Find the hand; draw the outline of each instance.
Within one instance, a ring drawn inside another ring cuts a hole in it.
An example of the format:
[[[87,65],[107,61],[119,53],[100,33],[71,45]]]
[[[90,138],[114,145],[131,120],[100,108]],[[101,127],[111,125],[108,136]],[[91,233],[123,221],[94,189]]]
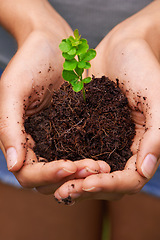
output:
[[[154,174],[159,165],[160,149],[160,113],[159,109],[160,99],[159,91],[160,87],[160,73],[159,56],[160,52],[159,35],[157,24],[159,17],[160,1],[155,1],[146,8],[120,24],[113,29],[103,40],[97,47],[97,56],[92,62],[92,68],[90,72],[97,77],[104,75],[108,76],[112,80],[119,79],[121,89],[127,96],[132,113],[133,120],[136,127],[136,135],[132,147],[133,157],[130,158],[124,170],[107,174],[103,173],[89,176],[84,179],[76,179],[65,183],[55,192],[55,196],[60,202],[64,199],[69,196],[74,200],[79,199],[90,198],[112,200],[121,198],[125,194],[132,194],[138,192],[149,180]],[[150,19],[148,17],[150,13]],[[74,183],[74,188],[72,187]]]
[[[45,108],[50,102],[53,89],[57,89],[62,84],[63,80],[61,76],[63,60],[58,46],[62,39],[72,34],[72,31],[64,19],[63,20],[46,1],[27,1],[16,1],[14,6],[18,8],[20,3],[22,5],[20,13],[28,19],[27,13],[31,13],[33,6],[35,11],[35,19],[24,23],[23,29],[18,29],[11,30],[18,43],[18,50],[6,68],[1,78],[0,85],[0,145],[6,158],[9,171],[14,172],[19,182],[24,186],[39,186],[49,181],[48,179],[52,179],[52,183],[57,182],[69,175],[73,174],[77,169],[74,163],[70,162],[61,161],[44,165],[44,163],[38,163],[35,155],[32,150],[33,144],[31,138],[26,133],[24,127],[24,122],[25,118]],[[18,26],[22,24],[22,20],[19,15],[19,11],[17,9],[17,18],[20,18]],[[37,11],[41,11],[41,16],[37,15]],[[29,162],[34,159],[35,164]],[[10,14],[10,18],[12,18],[12,14]],[[7,3],[11,1],[6,1]]]
[[[14,20],[20,25],[23,19],[26,26],[24,29],[11,28],[13,14],[9,14],[10,24],[4,20],[1,15],[0,19],[5,26],[14,36],[18,43],[18,51],[8,65],[3,74],[0,83],[0,146],[7,160],[8,169],[14,173],[17,179],[23,187],[27,187],[32,188],[37,187],[38,191],[47,193],[49,188],[55,189],[67,179],[71,176],[85,177],[91,174],[99,171],[106,172],[109,168],[107,164],[95,162],[92,160],[86,160],[82,162],[77,162],[76,166],[72,161],[61,160],[48,163],[38,162],[35,154],[32,149],[34,145],[33,139],[26,134],[24,127],[25,118],[40,111],[49,104],[52,96],[52,91],[60,87],[63,81],[62,76],[62,68],[63,60],[58,46],[62,39],[68,37],[73,32],[63,18],[49,5],[47,1],[39,1],[34,2],[30,0],[25,0],[20,2],[16,1],[13,6],[17,12],[17,18]],[[3,15],[5,19],[12,3],[8,0],[0,6],[3,7],[8,4],[7,13]],[[19,13],[19,4],[21,4],[21,10]],[[42,18],[38,15],[40,10]],[[31,14],[31,19],[27,14]],[[35,13],[32,15],[32,9]],[[26,16],[24,20],[22,16]],[[25,21],[29,18],[28,22]],[[7,9],[5,8],[3,12]]]

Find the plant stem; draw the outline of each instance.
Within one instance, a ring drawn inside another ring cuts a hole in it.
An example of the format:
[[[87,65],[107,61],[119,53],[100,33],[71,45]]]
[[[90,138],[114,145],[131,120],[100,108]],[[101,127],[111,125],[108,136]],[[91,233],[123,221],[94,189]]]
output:
[[[82,90],[83,96],[83,98],[86,103],[86,98],[85,94],[84,83],[83,86]]]

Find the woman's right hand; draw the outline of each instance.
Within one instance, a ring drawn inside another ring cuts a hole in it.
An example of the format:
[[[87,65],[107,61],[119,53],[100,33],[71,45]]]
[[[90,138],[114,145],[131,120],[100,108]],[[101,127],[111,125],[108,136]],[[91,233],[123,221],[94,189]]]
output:
[[[92,62],[92,68],[90,73],[97,77],[105,75],[115,82],[118,77],[120,87],[127,96],[131,110],[132,117],[136,128],[136,135],[133,142],[132,149],[133,155],[128,161],[123,171],[118,171],[108,174],[104,173],[94,174],[83,179],[77,179],[71,180],[63,184],[55,193],[55,197],[60,201],[69,196],[73,200],[84,199],[88,198],[93,199],[114,200],[120,198],[126,194],[132,194],[138,192],[153,176],[159,165],[160,155],[160,112],[159,108],[160,104],[160,44],[159,40],[160,34],[160,14],[160,1],[155,1],[144,9],[118,25],[107,35],[97,47],[97,56]],[[74,184],[74,188],[70,187]]]

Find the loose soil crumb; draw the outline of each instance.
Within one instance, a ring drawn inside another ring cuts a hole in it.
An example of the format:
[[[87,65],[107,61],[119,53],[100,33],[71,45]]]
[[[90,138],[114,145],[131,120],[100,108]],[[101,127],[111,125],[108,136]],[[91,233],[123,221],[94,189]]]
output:
[[[117,79],[117,84],[110,80],[104,76],[101,78],[94,78],[90,83],[86,85],[86,101],[85,103],[81,92],[77,93],[73,92],[73,91],[68,83],[64,83],[58,91],[54,92],[51,104],[51,106],[38,114],[35,115],[28,118],[25,123],[26,132],[30,134],[36,143],[34,150],[38,157],[42,157],[50,161],[61,159],[68,159],[73,161],[87,158],[91,158],[95,160],[105,160],[111,167],[111,171],[120,170],[124,169],[126,162],[132,155],[130,148],[135,134],[135,127],[130,115],[130,111],[127,99],[121,91]]]

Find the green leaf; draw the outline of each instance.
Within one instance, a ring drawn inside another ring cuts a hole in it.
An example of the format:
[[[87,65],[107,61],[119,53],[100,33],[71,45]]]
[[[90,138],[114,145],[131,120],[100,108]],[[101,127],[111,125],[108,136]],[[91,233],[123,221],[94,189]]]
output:
[[[66,70],[74,70],[76,68],[77,64],[77,63],[76,59],[71,59],[73,60],[65,60],[64,65],[63,63],[63,68]]]
[[[81,39],[82,43],[79,45],[78,46],[77,55],[78,55],[86,53],[89,48],[89,46],[87,42],[87,40],[83,39]]]
[[[72,79],[74,80],[70,80],[69,82],[72,86],[72,88],[78,83],[76,82],[80,79]]]
[[[73,46],[77,46],[82,43],[82,41],[78,39],[74,39],[71,35],[69,38],[69,39],[72,45]]]
[[[83,83],[87,83],[91,82],[91,77],[86,77],[88,78],[84,78],[82,81]]]
[[[94,59],[96,55],[96,51],[93,49],[89,49],[85,54],[81,55],[80,59],[81,57],[81,60],[85,61],[89,61],[93,59],[93,57]]]
[[[83,76],[82,75],[84,71],[84,69],[83,68],[79,68],[78,65],[75,69],[75,71],[79,76]]]
[[[72,55],[67,54],[69,53],[64,53],[63,51],[62,55],[65,59],[70,60],[74,59],[74,58],[76,54]]]
[[[82,81],[77,81],[75,85],[74,83],[73,90],[76,92],[78,92],[82,90],[83,86],[83,85]]]
[[[88,43],[87,40],[83,38],[82,37],[81,41],[84,46],[86,45],[87,47]]]
[[[87,69],[89,69],[91,66],[92,65],[88,62],[86,62],[86,64],[84,68]]]
[[[72,46],[76,46],[76,47],[82,43],[80,40],[75,41],[73,44],[72,42]]]
[[[78,29],[75,29],[74,31],[74,35],[75,39],[78,39],[79,40],[81,36],[80,37]]]
[[[71,43],[67,42],[66,40],[62,40],[62,41],[59,45],[59,47],[62,52],[66,52],[70,51],[70,50],[72,47]]]
[[[78,67],[81,68],[85,68],[86,64],[86,62],[85,61],[82,61],[78,62]]]
[[[72,36],[70,36],[69,39],[71,43],[75,41],[74,37]]]
[[[63,70],[62,75],[64,79],[65,80],[70,82],[70,81],[74,80],[78,80],[78,77],[74,71]]]
[[[72,41],[72,46],[77,47],[80,43],[80,41],[74,41],[73,43]]]
[[[71,51],[66,52],[70,55],[76,55],[76,49],[77,48],[73,47],[69,50]]]
[[[70,39],[68,38],[67,37],[66,42],[71,45],[72,45]]]

